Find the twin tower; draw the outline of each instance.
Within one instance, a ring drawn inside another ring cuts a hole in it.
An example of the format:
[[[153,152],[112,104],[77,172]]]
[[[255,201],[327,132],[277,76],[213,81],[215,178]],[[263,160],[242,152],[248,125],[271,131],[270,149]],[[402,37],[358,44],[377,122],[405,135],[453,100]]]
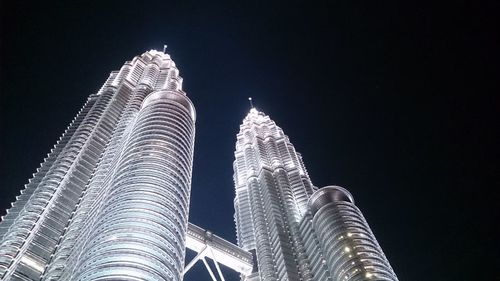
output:
[[[337,185],[318,188],[312,184],[302,159],[282,130],[267,115],[252,108],[244,119],[237,136],[234,167],[235,198],[234,202],[238,247],[188,222],[196,115],[194,106],[182,89],[182,77],[168,53],[151,50],[125,63],[119,71],[112,73],[99,91],[91,95],[2,219],[0,226],[0,280],[182,280],[185,274],[197,260],[202,260],[213,280],[218,280],[205,258],[213,259],[219,279],[224,280],[219,264],[223,264],[241,273],[242,280],[253,281],[296,280],[310,281],[398,280],[359,209],[355,206],[352,194]],[[186,247],[197,252],[196,258],[185,266]]]

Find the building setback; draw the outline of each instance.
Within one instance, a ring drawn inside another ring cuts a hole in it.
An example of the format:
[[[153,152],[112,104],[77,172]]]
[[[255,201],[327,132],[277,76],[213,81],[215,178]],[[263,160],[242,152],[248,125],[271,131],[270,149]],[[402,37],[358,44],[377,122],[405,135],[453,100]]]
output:
[[[243,280],[253,281],[294,280],[313,281],[398,280],[351,194],[339,186],[329,186],[319,189],[312,184],[301,157],[282,130],[267,115],[252,108],[243,121],[237,138],[234,165],[235,198],[234,202],[238,247],[207,230],[188,223],[195,126],[195,108],[183,90],[178,69],[167,53],[151,50],[124,64],[119,71],[112,72],[100,90],[89,98],[2,219],[0,226],[0,280],[182,280],[185,273],[200,259],[214,281],[215,277],[205,258],[213,259],[219,278],[224,281],[219,263],[239,272]],[[198,253],[185,267],[184,260],[186,247]]]
[[[10,208],[0,224],[0,276],[2,280],[181,280],[183,273],[191,180],[194,138],[195,109],[182,88],[182,80],[178,70],[168,54],[152,50],[125,63],[120,70],[112,73],[97,94],[92,94]]]
[[[319,189],[312,184],[300,154],[295,149],[281,128],[265,114],[252,108],[241,124],[236,143],[235,160],[233,165],[236,194],[234,202],[236,227],[238,244],[244,249],[253,253],[255,262],[253,272],[247,276],[242,276],[242,280],[254,281],[289,280],[329,280],[333,281],[374,280],[398,280],[359,209],[355,206],[352,195],[342,187],[330,186]]]

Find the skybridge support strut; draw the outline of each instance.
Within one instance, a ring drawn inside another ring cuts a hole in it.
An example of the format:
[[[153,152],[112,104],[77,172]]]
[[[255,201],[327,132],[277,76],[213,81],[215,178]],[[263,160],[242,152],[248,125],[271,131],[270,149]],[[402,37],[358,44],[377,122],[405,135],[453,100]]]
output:
[[[189,223],[186,239],[186,248],[197,252],[197,255],[184,267],[184,275],[200,260],[203,262],[213,281],[219,281],[205,258],[210,258],[214,263],[220,281],[225,281],[220,265],[221,264],[243,275],[248,275],[252,272],[253,264],[252,254],[242,249],[236,245],[215,235],[211,232],[193,224]]]

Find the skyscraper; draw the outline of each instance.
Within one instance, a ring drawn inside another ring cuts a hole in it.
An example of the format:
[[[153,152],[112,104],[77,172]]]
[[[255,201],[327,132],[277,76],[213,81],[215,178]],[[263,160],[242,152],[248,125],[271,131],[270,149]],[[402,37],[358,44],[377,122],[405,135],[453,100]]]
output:
[[[5,280],[179,280],[201,259],[213,280],[218,280],[205,258],[213,259],[219,279],[224,280],[219,263],[239,272],[244,280],[397,280],[395,275],[369,227],[349,192],[341,187],[331,186],[319,189],[312,184],[301,157],[282,130],[269,117],[253,108],[244,120],[237,138],[234,167],[236,224],[239,247],[200,227],[188,223],[189,204],[196,116],[194,106],[182,90],[182,79],[171,57],[163,52],[151,50],[124,64],[120,70],[112,73],[99,91],[88,99],[0,223],[0,279]],[[185,267],[184,260],[186,247],[198,253]]]
[[[124,64],[119,71],[112,72],[98,93],[91,95],[8,211],[0,225],[0,278],[6,280],[181,280],[184,263],[185,242],[187,229],[195,127],[195,108],[182,89],[182,79],[170,56],[162,52],[151,50]]]
[[[282,130],[267,115],[252,108],[241,124],[236,143],[235,160],[233,165],[236,194],[234,202],[236,227],[238,244],[245,250],[252,252],[256,261],[252,273],[247,276],[242,276],[242,280],[333,280],[398,280],[359,209],[355,206],[352,195],[344,188],[332,186],[319,189],[312,184],[301,157]]]

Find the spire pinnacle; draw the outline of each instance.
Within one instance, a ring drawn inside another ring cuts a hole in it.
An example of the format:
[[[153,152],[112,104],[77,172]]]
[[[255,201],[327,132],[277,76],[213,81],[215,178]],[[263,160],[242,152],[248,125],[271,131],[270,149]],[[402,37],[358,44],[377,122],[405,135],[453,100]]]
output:
[[[250,105],[251,109],[253,109],[254,108],[252,100],[252,97],[250,97],[248,98]]]
[[[167,46],[165,43],[163,46],[163,53],[166,53]]]

